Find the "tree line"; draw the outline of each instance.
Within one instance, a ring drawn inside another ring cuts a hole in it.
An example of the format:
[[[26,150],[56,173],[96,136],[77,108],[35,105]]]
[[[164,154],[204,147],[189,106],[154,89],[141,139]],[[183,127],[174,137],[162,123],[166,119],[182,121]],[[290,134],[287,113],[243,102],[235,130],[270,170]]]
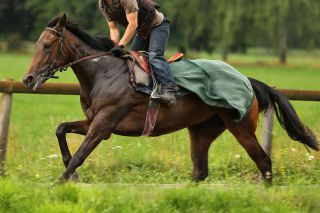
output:
[[[277,52],[282,63],[286,62],[288,48],[310,49],[320,47],[319,37],[320,33],[320,1],[316,0],[221,0],[155,0],[172,22],[170,44],[182,50],[219,51],[225,60],[230,52],[240,52],[245,53],[249,47],[261,47],[272,48]],[[11,35],[20,35],[22,39],[35,40],[52,16],[66,12],[70,16],[80,21],[83,26],[93,34],[108,35],[108,30],[104,19],[98,10],[98,0],[67,1],[63,0],[2,0],[0,7],[0,41]]]

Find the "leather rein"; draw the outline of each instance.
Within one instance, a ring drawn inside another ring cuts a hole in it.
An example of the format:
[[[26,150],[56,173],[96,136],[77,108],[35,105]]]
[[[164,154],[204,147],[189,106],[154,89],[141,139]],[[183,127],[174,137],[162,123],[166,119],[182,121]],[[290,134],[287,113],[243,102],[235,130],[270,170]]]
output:
[[[65,65],[56,67],[56,63],[58,59],[61,55],[66,56],[63,52],[63,49],[65,45],[72,49],[70,50],[75,53],[75,49],[77,49],[71,45],[65,40],[64,29],[60,32],[52,28],[48,27],[44,29],[47,30],[54,32],[54,33],[59,36],[60,46],[60,48],[57,55],[50,66],[48,72],[48,74],[40,74],[45,78],[58,78],[60,77],[54,76],[56,72],[61,71],[59,72],[65,71],[70,67],[77,64],[85,61],[103,56],[111,55],[111,52],[99,52],[91,55],[85,56],[77,60],[73,61],[72,62],[69,56],[69,62]]]

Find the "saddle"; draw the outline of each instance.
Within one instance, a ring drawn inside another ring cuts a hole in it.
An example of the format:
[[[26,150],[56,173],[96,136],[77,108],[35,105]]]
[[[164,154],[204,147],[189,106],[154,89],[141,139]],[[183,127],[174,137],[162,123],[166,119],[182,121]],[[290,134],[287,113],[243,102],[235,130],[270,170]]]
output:
[[[151,67],[148,60],[146,53],[142,52],[130,51],[127,55],[123,56],[127,59],[128,66],[130,71],[130,80],[132,84],[136,90],[148,94],[152,94],[153,89],[155,89],[156,85],[156,81]],[[151,99],[149,102],[144,129],[142,135],[147,136],[151,135],[155,126],[157,118],[158,113],[160,108],[160,103]],[[178,61],[183,57],[183,53],[177,53],[168,59],[168,63],[172,63]]]
[[[131,81],[134,85],[139,85],[143,86],[148,87],[152,86],[152,77],[153,73],[146,54],[145,52],[130,51],[129,56],[126,57],[130,59],[128,60],[127,61],[131,75],[130,79]],[[176,53],[171,57],[167,60],[169,64],[181,60],[183,56],[183,53]]]
[[[152,96],[152,93],[156,86],[156,81],[151,67],[148,60],[146,53],[142,52],[130,51],[127,55],[123,56],[127,59],[128,66],[130,71],[130,79],[131,83],[135,88],[136,90]],[[146,118],[144,129],[142,135],[148,136],[152,134],[154,128],[156,123],[157,117],[160,107],[160,102],[150,99],[148,108]],[[169,64],[178,61],[183,57],[183,53],[177,53],[167,60]]]

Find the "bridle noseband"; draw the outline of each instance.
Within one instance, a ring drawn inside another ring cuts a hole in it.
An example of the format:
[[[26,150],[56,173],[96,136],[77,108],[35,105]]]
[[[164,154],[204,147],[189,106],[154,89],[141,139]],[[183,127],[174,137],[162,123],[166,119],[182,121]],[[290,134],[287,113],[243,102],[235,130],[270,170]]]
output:
[[[74,47],[66,41],[64,33],[65,29],[64,27],[61,31],[61,32],[53,28],[48,27],[44,30],[48,30],[53,32],[58,36],[60,44],[60,48],[54,60],[53,61],[50,66],[47,74],[43,73],[41,76],[48,79],[51,78],[59,78],[56,76],[54,76],[56,72],[61,71],[59,72],[65,71],[70,67],[81,62],[85,61],[99,57],[108,55],[112,55],[111,54],[110,52],[98,52],[98,53],[86,56],[74,61],[71,61],[71,54],[69,57],[68,63],[65,65],[56,67],[56,63],[61,55],[65,56],[63,52],[64,47],[65,45],[69,47],[73,53],[76,53],[76,48]]]

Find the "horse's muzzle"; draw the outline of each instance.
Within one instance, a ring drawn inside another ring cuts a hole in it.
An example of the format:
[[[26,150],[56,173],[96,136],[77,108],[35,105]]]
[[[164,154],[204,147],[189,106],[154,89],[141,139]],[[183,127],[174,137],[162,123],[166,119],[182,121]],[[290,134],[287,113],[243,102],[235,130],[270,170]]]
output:
[[[26,74],[24,78],[23,77],[23,82],[30,90],[33,86],[34,82],[34,76],[29,74]]]

